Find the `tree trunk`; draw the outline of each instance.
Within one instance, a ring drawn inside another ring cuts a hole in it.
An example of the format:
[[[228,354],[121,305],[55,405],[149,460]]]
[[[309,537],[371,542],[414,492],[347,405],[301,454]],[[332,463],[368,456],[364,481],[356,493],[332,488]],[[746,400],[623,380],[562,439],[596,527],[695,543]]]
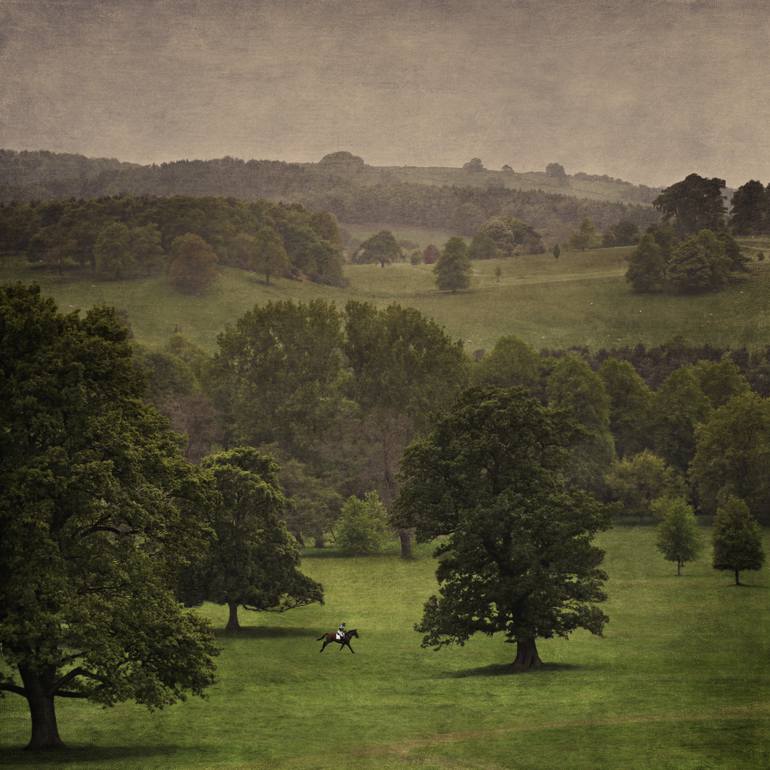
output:
[[[325,539],[323,533],[322,533],[315,536],[314,541],[314,547],[320,549],[325,548]]]
[[[413,557],[412,540],[412,529],[399,529],[399,535],[401,551],[401,558],[406,559],[410,559]]]
[[[735,582],[736,586],[740,585],[739,576],[739,570],[735,570],[734,572],[735,576]]]
[[[30,740],[26,748],[30,750],[46,750],[60,748],[65,746],[59,737],[55,711],[54,696],[49,690],[56,671],[50,672],[51,676],[45,676],[20,665],[19,669],[24,686],[31,716],[32,731]]]
[[[513,666],[517,670],[526,670],[541,666],[542,662],[537,651],[535,638],[517,641],[517,651]]]
[[[238,618],[238,604],[236,603],[228,602],[229,612],[229,617],[225,631],[236,633],[241,629]]]
[[[682,562],[678,561],[677,562],[677,576],[680,576],[681,574],[681,570]]]

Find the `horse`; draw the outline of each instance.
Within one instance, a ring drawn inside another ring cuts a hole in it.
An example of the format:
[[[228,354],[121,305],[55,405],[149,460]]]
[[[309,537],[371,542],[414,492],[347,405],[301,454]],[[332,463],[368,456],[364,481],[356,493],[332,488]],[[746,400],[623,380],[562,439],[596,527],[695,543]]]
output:
[[[343,647],[347,647],[354,654],[350,641],[353,637],[358,638],[359,635],[356,629],[350,629],[344,633],[343,638],[337,638],[336,632],[325,633],[316,639],[316,641],[324,640],[321,648],[319,652],[323,652],[328,645],[335,642],[340,644],[340,652]]]

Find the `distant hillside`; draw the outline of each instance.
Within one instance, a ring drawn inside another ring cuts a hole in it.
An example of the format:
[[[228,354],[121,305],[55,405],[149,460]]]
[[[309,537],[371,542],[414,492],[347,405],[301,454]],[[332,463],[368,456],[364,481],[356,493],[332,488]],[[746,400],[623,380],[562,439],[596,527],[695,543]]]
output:
[[[89,159],[78,155],[0,150],[0,201],[60,198],[90,198],[123,194],[165,196],[219,196],[250,200],[261,198],[300,203],[312,209],[332,211],[342,223],[376,222],[442,229],[470,235],[490,216],[516,217],[539,230],[549,241],[563,240],[588,216],[601,231],[624,218],[643,226],[657,220],[657,214],[648,204],[658,191],[616,180],[582,174],[568,176],[559,166],[556,173],[526,173],[448,168],[374,167],[347,152],[332,153],[314,165],[261,160],[245,161],[228,157],[210,161],[188,160],[145,166],[104,159]]]

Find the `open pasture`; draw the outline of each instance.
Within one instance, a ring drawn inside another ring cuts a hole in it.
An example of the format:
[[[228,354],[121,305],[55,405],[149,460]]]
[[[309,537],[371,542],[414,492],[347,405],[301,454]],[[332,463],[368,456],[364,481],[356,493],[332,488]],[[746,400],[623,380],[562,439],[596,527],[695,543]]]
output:
[[[70,748],[56,757],[31,756],[17,748],[29,738],[26,702],[12,695],[0,702],[0,766],[26,768],[57,767],[97,769],[244,768],[371,770],[410,767],[426,770],[524,768],[561,769],[623,768],[752,770],[770,765],[770,631],[768,570],[742,575],[746,587],[732,586],[732,575],[711,569],[709,549],[677,579],[674,566],[656,552],[652,527],[618,527],[601,537],[606,553],[609,624],[602,639],[581,631],[568,640],[540,641],[544,669],[514,676],[506,671],[515,651],[499,637],[475,637],[464,647],[424,651],[412,627],[435,584],[429,549],[422,547],[414,561],[404,562],[393,553],[367,558],[342,557],[332,551],[308,552],[303,569],[325,584],[326,604],[275,614],[240,613],[247,626],[240,637],[219,636],[218,681],[205,701],[195,698],[154,714],[137,705],[123,704],[113,709],[59,699],[60,732]],[[320,656],[320,633],[334,628],[343,619],[362,634],[353,644],[356,654],[330,647]],[[226,609],[208,604],[202,610],[220,629],[226,620]]]
[[[350,299],[371,301],[381,306],[394,302],[414,307],[445,326],[452,337],[462,339],[468,351],[491,348],[501,335],[514,334],[538,349],[583,345],[595,348],[638,344],[658,345],[680,334],[692,344],[708,343],[725,347],[770,345],[770,261],[752,263],[753,274],[719,293],[694,296],[640,295],[632,293],[624,279],[626,247],[563,253],[557,261],[549,253],[473,263],[472,289],[456,294],[437,292],[431,266],[400,263],[382,268],[376,265],[346,265],[347,287],[337,288],[279,278],[267,286],[259,276],[225,267],[216,286],[203,297],[177,294],[162,277],[117,282],[74,279],[32,269],[22,261],[6,261],[0,268],[0,281],[36,281],[66,310],[106,303],[126,310],[138,341],[151,347],[161,347],[176,329],[210,352],[215,348],[218,332],[256,304],[288,299],[299,301],[321,298],[343,305]],[[494,271],[501,267],[499,281]]]

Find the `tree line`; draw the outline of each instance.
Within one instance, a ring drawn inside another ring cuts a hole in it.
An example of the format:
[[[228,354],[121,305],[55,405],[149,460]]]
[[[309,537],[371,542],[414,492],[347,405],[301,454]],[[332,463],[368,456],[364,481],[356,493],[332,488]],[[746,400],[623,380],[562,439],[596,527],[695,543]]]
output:
[[[143,196],[233,197],[244,200],[267,199],[299,203],[315,211],[330,211],[343,223],[386,223],[435,228],[470,236],[490,217],[511,217],[528,223],[552,240],[563,240],[587,216],[603,231],[625,218],[643,228],[657,221],[659,216],[649,206],[591,200],[535,190],[523,191],[492,184],[486,187],[442,185],[438,186],[401,181],[397,175],[344,158],[315,164],[294,164],[277,161],[245,161],[229,158],[207,161],[183,161],[145,166],[106,161],[93,161],[77,156],[58,156],[52,153],[17,153],[0,150],[0,201],[20,201],[53,198],[95,198],[118,195]]]
[[[150,275],[172,267],[176,259],[184,268],[183,285],[205,285],[205,277],[210,261],[260,272],[266,276],[286,274],[302,275],[319,282],[339,285],[343,282],[341,237],[336,220],[330,214],[310,212],[298,205],[273,204],[266,201],[245,202],[232,199],[173,197],[164,198],[118,196],[96,199],[0,204],[0,253],[24,252],[32,263],[49,265],[61,272],[68,269],[88,270],[107,279],[120,279],[140,275]],[[192,254],[186,259],[180,259],[180,255]]]

